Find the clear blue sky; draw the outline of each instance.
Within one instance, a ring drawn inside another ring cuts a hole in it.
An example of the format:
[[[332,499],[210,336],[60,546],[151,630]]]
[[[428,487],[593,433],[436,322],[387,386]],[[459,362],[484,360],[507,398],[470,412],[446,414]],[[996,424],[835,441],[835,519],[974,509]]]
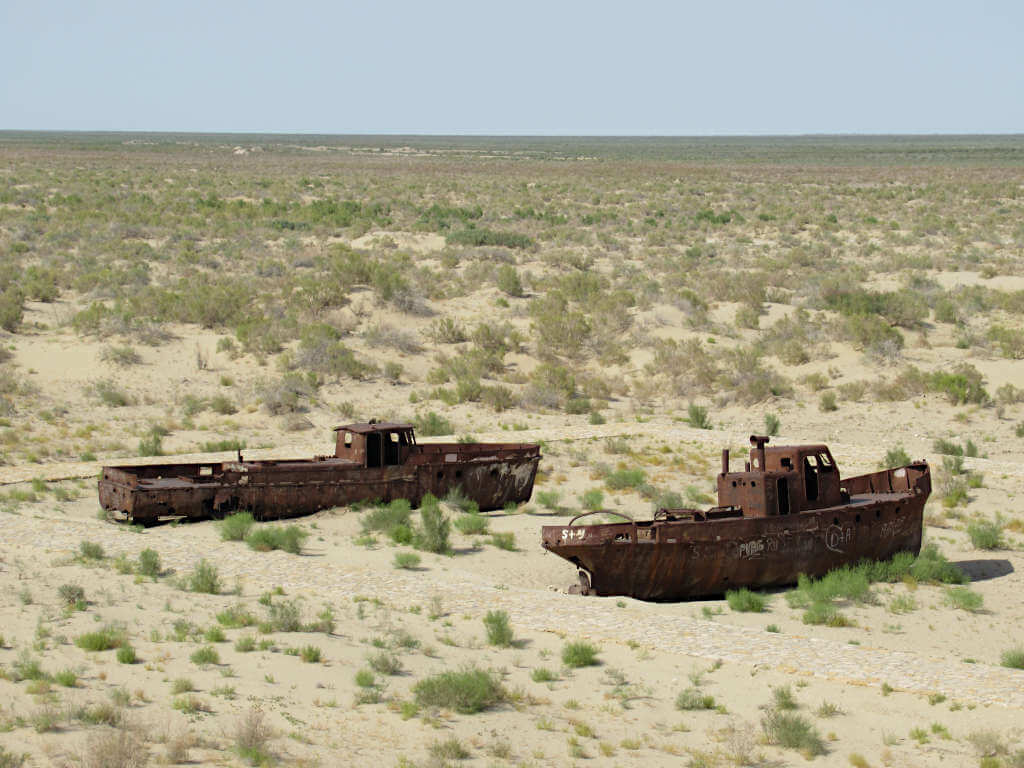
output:
[[[1024,131],[1024,2],[774,1],[701,2],[590,1],[360,2],[76,0],[0,0],[0,129],[439,133],[696,134],[795,133],[959,133]]]

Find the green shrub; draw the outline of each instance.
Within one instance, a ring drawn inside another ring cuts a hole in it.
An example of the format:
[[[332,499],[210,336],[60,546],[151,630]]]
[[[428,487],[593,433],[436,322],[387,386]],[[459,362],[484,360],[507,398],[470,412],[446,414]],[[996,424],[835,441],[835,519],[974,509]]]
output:
[[[205,641],[213,643],[219,643],[226,642],[226,636],[220,625],[212,625],[205,630],[203,634]]]
[[[0,328],[11,333],[15,332],[21,324],[24,312],[24,294],[16,287],[10,287],[0,293]]]
[[[245,635],[237,639],[234,645],[235,652],[246,653],[254,651],[256,647],[256,639],[250,635]]]
[[[581,505],[585,510],[592,511],[601,510],[604,500],[604,495],[602,491],[598,489],[588,489],[581,495],[580,500]]]
[[[517,249],[528,249],[534,247],[536,243],[532,238],[518,233],[494,231],[485,228],[467,227],[466,229],[448,234],[445,239],[449,245],[479,246],[500,246]]]
[[[967,587],[948,587],[944,596],[944,602],[955,609],[963,610],[974,613],[982,610],[984,601],[982,595],[973,591]]]
[[[283,632],[297,632],[302,629],[301,610],[297,602],[284,600],[279,602],[273,602],[268,605],[269,627],[272,631]]]
[[[376,679],[372,671],[368,669],[359,669],[356,674],[354,680],[357,686],[361,688],[371,688],[376,686]]]
[[[430,494],[426,494],[421,501],[420,511],[421,527],[416,536],[415,544],[417,548],[434,553],[444,554],[450,551],[449,539],[451,522],[441,509],[438,500]]]
[[[772,689],[773,700],[775,708],[779,710],[796,710],[798,705],[791,689],[788,685],[777,687]]]
[[[507,551],[517,551],[514,532],[493,532],[488,542],[495,547]]]
[[[130,405],[132,401],[128,394],[118,387],[113,381],[107,380],[101,380],[95,382],[88,387],[89,392],[104,405],[111,407],[124,407]]]
[[[829,603],[815,602],[810,605],[804,613],[802,617],[803,623],[811,625],[826,625],[832,627],[843,627],[850,626],[850,620]]]
[[[401,569],[414,569],[420,564],[421,560],[420,556],[414,553],[406,552],[400,552],[395,554],[394,559],[394,567]]]
[[[103,548],[99,543],[85,541],[81,541],[79,547],[80,553],[80,557],[85,560],[94,560],[92,561],[102,560],[105,556]]]
[[[797,714],[771,709],[761,720],[766,742],[786,748],[796,749],[812,756],[825,754],[826,750],[824,742],[817,730],[809,721]]]
[[[731,590],[726,592],[726,598],[731,610],[738,612],[765,612],[767,600],[763,595],[752,592],[746,588],[742,588],[739,590]]]
[[[1001,653],[1000,662],[1002,666],[1011,668],[1024,670],[1024,646],[1018,646]]]
[[[515,297],[522,297],[524,292],[521,280],[517,271],[512,265],[503,265],[497,269],[496,281],[497,287],[507,295]]]
[[[120,647],[124,641],[124,635],[123,631],[111,625],[107,625],[100,630],[79,635],[75,640],[75,645],[84,650],[98,652]]]
[[[373,671],[383,675],[392,676],[400,674],[403,669],[401,661],[395,654],[384,651],[378,652],[367,657],[367,662]]]
[[[713,709],[715,706],[715,700],[713,696],[704,694],[697,688],[692,687],[684,690],[677,696],[675,703],[676,708],[680,710],[687,711]]]
[[[777,436],[781,425],[780,418],[775,413],[769,413],[765,415],[765,434],[771,436]]]
[[[983,385],[984,381],[982,374],[972,365],[968,363],[961,363],[954,367],[953,372],[937,371],[928,374],[926,381],[929,390],[945,394],[952,404],[983,404],[989,401],[989,396]]]
[[[133,664],[137,663],[137,656],[133,647],[126,643],[123,644],[117,649],[116,656],[118,662],[124,664]]]
[[[411,507],[409,501],[402,499],[396,499],[385,505],[380,505],[373,507],[364,514],[360,522],[364,533],[374,532],[378,531],[388,533],[398,526],[410,527]]]
[[[423,707],[440,707],[454,710],[462,714],[471,714],[479,712],[499,703],[507,697],[496,674],[473,667],[467,667],[458,671],[449,671],[427,677],[417,682],[412,689],[417,704]]]
[[[453,736],[441,741],[437,741],[430,745],[428,750],[433,759],[442,765],[447,765],[447,760],[463,760],[469,757],[471,753]]]
[[[1003,536],[1003,525],[1002,520],[998,518],[994,520],[973,521],[967,525],[967,532],[973,546],[978,549],[991,550],[1003,548],[1005,544]]]
[[[415,533],[410,525],[404,524],[398,524],[391,527],[387,532],[390,539],[397,544],[404,545],[409,545],[413,543],[415,539]]]
[[[454,434],[455,429],[452,423],[445,418],[432,411],[424,416],[417,416],[413,421],[416,431],[419,436],[434,436]]]
[[[621,490],[629,488],[636,488],[642,485],[646,480],[646,473],[641,469],[629,469],[623,468],[614,471],[606,476],[604,480],[607,487],[612,490]]]
[[[199,666],[214,664],[219,664],[220,661],[219,654],[213,646],[207,645],[198,649],[191,654],[190,659],[193,663]]]
[[[223,440],[203,442],[199,447],[201,452],[206,453],[216,453],[232,451],[235,452],[240,451],[246,447],[246,443],[237,439],[223,439]]]
[[[512,645],[514,636],[509,621],[509,616],[507,612],[503,610],[494,610],[487,613],[483,620],[487,637],[488,644],[501,647],[507,647]]]
[[[964,452],[963,447],[951,441],[939,438],[933,442],[933,450],[937,453],[949,456],[962,456]]]
[[[83,609],[86,604],[84,588],[76,584],[63,584],[58,589],[58,594],[63,604],[67,607],[79,610]]]
[[[320,648],[310,645],[306,645],[299,649],[299,655],[302,661],[306,663],[319,663],[322,658],[322,652]]]
[[[909,465],[912,461],[912,459],[902,446],[897,446],[888,450],[883,458],[878,465],[880,469],[898,468]]]
[[[163,455],[162,445],[163,433],[160,429],[154,428],[147,435],[140,439],[138,446],[138,452],[139,456],[159,456]]]
[[[27,680],[44,680],[48,677],[43,669],[39,660],[31,656],[27,649],[23,649],[18,658],[13,664],[13,669],[16,681]],[[85,647],[86,650],[106,650],[106,648],[99,648]]]
[[[485,517],[479,514],[470,513],[461,515],[454,520],[453,524],[459,531],[465,535],[478,535],[487,533],[489,525],[489,520]]]
[[[544,667],[539,667],[531,670],[531,679],[536,683],[552,682],[558,679],[558,677],[556,673],[549,669]]]
[[[217,613],[215,619],[223,626],[229,628],[240,628],[255,625],[256,619],[243,604],[239,603],[224,610]]]
[[[597,657],[599,650],[597,647],[585,641],[576,641],[568,643],[563,647],[561,657],[564,664],[568,667],[575,668],[580,668],[599,664]]]
[[[819,402],[819,409],[823,412],[832,412],[838,410],[835,391],[829,390],[821,394]]]
[[[195,567],[187,580],[187,584],[189,591],[208,594],[219,594],[221,587],[220,579],[218,571],[216,567],[205,559],[201,559]]]
[[[546,509],[551,510],[557,510],[560,497],[560,493],[554,489],[550,491],[537,491],[535,495],[537,503]]]
[[[156,551],[150,548],[146,548],[139,553],[138,562],[138,571],[141,575],[153,578],[158,578],[162,571],[161,563],[159,555]]]
[[[707,408],[690,402],[688,409],[688,413],[686,421],[689,425],[695,428],[707,430],[712,429],[712,424],[709,418]]]
[[[237,413],[237,407],[225,394],[216,394],[210,401],[210,408],[216,413],[223,415],[232,415]],[[230,441],[237,444],[235,447],[223,448],[219,450],[238,450],[245,447],[245,443],[237,441]]]
[[[309,536],[308,532],[295,525],[287,526],[264,526],[258,527],[248,533],[245,540],[250,549],[263,552],[275,550],[281,550],[294,554],[299,554],[304,540]]]
[[[219,530],[221,539],[225,541],[244,541],[254,523],[254,518],[250,512],[238,512],[225,517],[219,524]]]

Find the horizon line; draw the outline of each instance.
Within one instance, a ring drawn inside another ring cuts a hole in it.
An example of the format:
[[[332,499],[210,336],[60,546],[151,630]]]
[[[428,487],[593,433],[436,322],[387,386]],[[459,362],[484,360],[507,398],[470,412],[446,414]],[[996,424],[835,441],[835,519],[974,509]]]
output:
[[[93,134],[108,135],[131,134],[157,135],[235,136],[377,137],[444,138],[574,138],[639,139],[677,138],[704,139],[727,138],[879,138],[887,137],[908,138],[948,138],[981,136],[992,137],[1024,137],[1024,131],[812,131],[804,132],[786,131],[710,132],[706,133],[640,132],[605,133],[585,132],[507,132],[483,130],[429,131],[407,130],[378,130],[327,132],[311,130],[260,130],[254,129],[220,130],[132,129],[0,128],[0,134]]]

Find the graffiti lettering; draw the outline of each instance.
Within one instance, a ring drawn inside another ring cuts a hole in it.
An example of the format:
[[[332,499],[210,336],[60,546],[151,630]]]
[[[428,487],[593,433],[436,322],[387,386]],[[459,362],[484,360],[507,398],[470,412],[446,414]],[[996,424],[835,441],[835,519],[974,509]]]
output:
[[[827,549],[837,552],[842,553],[843,549],[841,547],[850,542],[853,538],[854,531],[851,525],[844,528],[837,525],[830,525],[825,531],[825,545]]]

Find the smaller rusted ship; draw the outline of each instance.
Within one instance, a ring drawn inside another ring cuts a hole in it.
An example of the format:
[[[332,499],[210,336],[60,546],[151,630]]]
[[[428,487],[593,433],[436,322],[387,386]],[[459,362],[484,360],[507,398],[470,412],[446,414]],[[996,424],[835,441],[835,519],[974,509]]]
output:
[[[671,601],[724,594],[729,589],[780,586],[795,583],[799,574],[818,577],[837,567],[867,559],[886,560],[900,552],[920,552],[924,506],[931,490],[930,468],[924,460],[906,466],[843,479],[827,445],[766,447],[769,437],[751,436],[751,452],[743,472],[729,472],[729,450],[723,451],[722,470],[717,479],[718,506],[704,511],[693,509],[660,509],[648,520],[595,524],[576,524],[586,513],[561,526],[542,527],[542,546],[577,566],[580,585],[571,591],[602,596],[619,595],[654,601]]]
[[[540,456],[538,444],[417,443],[412,424],[368,422],[336,427],[336,454],[308,459],[245,461],[239,451],[237,462],[104,466],[98,485],[100,505],[107,510],[123,512],[131,522],[151,523],[163,518],[192,518],[219,517],[242,509],[263,520],[294,516],[363,501],[409,500],[416,507],[427,492],[441,498],[456,488],[486,511],[530,500]]]

